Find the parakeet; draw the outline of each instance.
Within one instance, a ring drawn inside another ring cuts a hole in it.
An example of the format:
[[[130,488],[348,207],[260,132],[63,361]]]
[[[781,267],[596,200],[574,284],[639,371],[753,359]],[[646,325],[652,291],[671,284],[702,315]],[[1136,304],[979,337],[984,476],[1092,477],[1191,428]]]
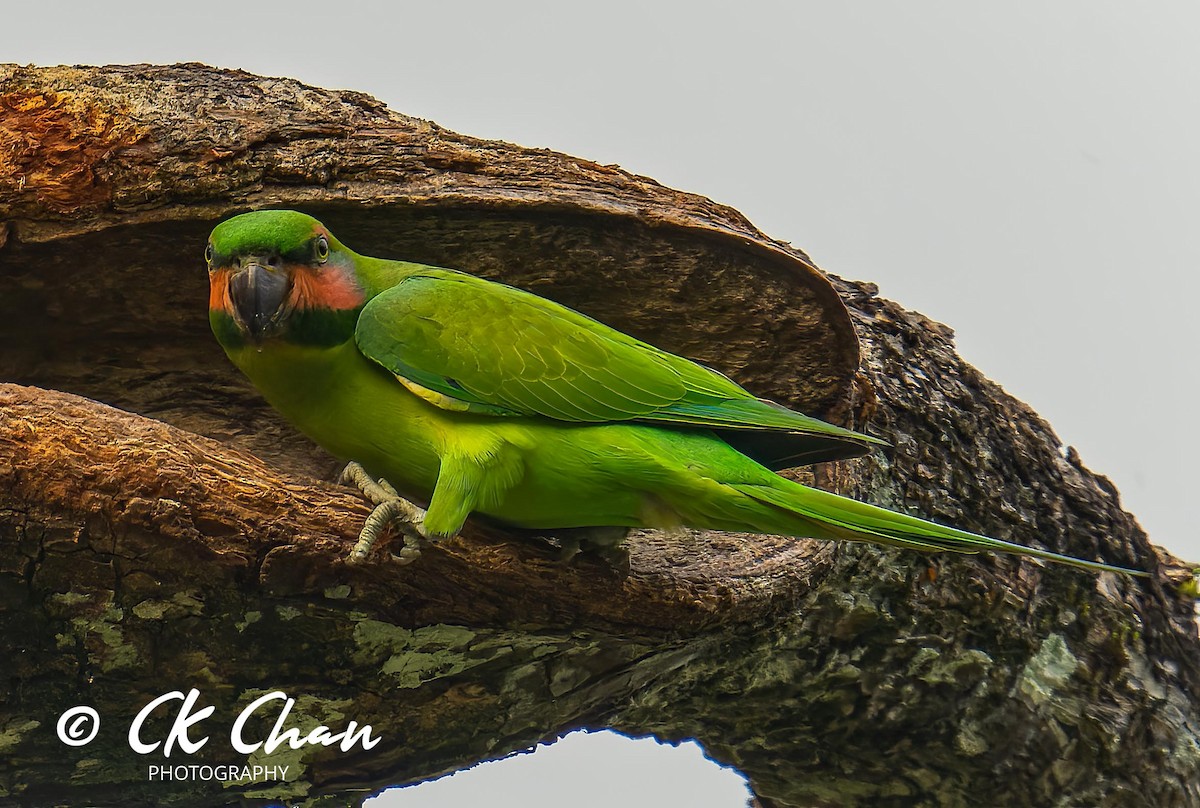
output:
[[[883,441],[759,399],[720,373],[632,338],[571,309],[522,290],[450,269],[359,255],[341,243],[317,219],[295,211],[265,210],[237,215],[214,228],[205,251],[210,280],[209,314],[212,330],[229,357],[280,413],[334,456],[353,462],[348,471],[379,506],[375,518],[405,517],[409,531],[432,540],[455,535],[472,512],[510,526],[585,537],[599,546],[619,544],[629,527],[694,528],[870,542],[924,551],[1017,553],[1095,570],[1134,571],[988,538],[797,484],[773,470],[860,455]],[[352,558],[362,560],[381,525],[378,518],[368,526]],[[429,503],[424,512],[396,495]]]

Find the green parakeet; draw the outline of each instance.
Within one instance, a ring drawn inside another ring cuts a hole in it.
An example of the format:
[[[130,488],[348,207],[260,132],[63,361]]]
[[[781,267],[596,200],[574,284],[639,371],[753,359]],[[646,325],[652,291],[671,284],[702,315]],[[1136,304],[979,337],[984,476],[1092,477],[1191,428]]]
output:
[[[214,228],[206,252],[210,281],[210,325],[227,354],[278,411],[326,450],[390,482],[403,497],[429,502],[426,513],[413,508],[409,516],[421,534],[432,539],[455,535],[472,512],[515,527],[546,530],[592,528],[591,540],[616,544],[631,527],[687,527],[869,542],[927,551],[1018,553],[1095,570],[1129,570],[980,536],[800,485],[774,473],[774,469],[861,455],[881,441],[757,398],[714,370],[653,347],[558,304],[521,290],[449,269],[359,255],[340,243],[320,222],[300,212],[269,210],[238,215]],[[378,502],[390,492],[374,487]]]

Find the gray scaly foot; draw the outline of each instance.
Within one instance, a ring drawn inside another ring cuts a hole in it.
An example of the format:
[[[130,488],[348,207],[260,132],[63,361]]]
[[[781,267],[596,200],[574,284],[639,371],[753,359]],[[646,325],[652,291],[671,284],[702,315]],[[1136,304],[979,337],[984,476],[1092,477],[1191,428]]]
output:
[[[365,561],[372,547],[389,524],[396,523],[404,538],[404,546],[395,556],[396,563],[407,564],[417,559],[421,553],[422,546],[428,542],[423,529],[425,510],[402,498],[385,479],[373,479],[358,462],[349,462],[339,476],[339,482],[353,484],[376,506],[366,520],[348,560],[349,564],[361,564]]]
[[[568,564],[582,551],[591,551],[603,560],[619,574],[629,573],[629,551],[622,545],[631,530],[626,527],[584,527],[553,530],[551,534],[558,542],[560,546],[559,563]]]

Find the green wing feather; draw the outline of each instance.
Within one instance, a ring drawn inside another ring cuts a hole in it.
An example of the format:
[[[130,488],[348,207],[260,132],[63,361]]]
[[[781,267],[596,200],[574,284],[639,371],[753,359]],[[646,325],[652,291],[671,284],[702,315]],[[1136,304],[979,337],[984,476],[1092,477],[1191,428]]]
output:
[[[524,291],[449,270],[431,268],[411,276],[373,298],[361,311],[355,335],[361,352],[397,376],[447,398],[458,407],[500,415],[537,415],[568,422],[644,421],[727,430],[768,430],[818,436],[840,446],[840,456],[862,453],[880,440],[818,420],[757,398],[721,374],[683,358],[662,351],[567,308]]]

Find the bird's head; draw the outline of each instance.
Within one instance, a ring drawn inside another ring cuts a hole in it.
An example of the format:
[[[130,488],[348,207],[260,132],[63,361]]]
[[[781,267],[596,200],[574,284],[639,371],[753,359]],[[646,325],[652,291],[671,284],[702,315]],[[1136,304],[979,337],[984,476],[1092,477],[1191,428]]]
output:
[[[266,340],[278,338],[306,344],[336,344],[351,338],[357,314],[366,300],[355,270],[355,254],[343,245],[315,218],[295,211],[265,210],[238,215],[218,225],[212,232],[204,254],[210,277],[210,322],[219,340],[228,348],[249,343],[260,346]]]

